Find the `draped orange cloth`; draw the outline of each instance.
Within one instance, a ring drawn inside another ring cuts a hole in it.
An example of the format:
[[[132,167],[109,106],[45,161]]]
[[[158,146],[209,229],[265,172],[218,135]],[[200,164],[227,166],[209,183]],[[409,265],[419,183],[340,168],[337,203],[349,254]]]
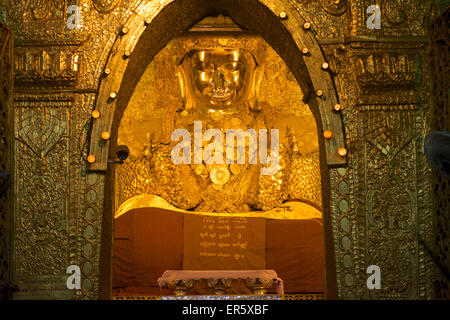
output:
[[[157,281],[166,270],[183,270],[183,221],[185,214],[196,214],[153,207],[140,207],[123,213],[115,218],[113,272],[113,289],[134,294],[171,294],[160,290]],[[285,293],[304,292],[323,292],[323,236],[321,218],[290,219],[276,219],[266,218],[266,253],[266,269],[273,269],[284,282]]]

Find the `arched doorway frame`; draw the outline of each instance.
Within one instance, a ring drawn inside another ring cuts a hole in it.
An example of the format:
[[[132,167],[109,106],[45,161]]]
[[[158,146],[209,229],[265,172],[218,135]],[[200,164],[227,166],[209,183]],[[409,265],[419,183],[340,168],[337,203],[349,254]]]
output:
[[[95,108],[100,112],[100,117],[94,120],[90,141],[90,154],[95,156],[95,161],[89,167],[90,172],[102,172],[106,173],[104,210],[102,220],[100,263],[100,298],[109,298],[111,294],[111,284],[113,209],[111,198],[105,195],[114,194],[114,169],[108,165],[108,159],[114,157],[118,128],[125,109],[141,76],[154,57],[171,40],[207,15],[222,12],[232,17],[235,22],[261,35],[277,52],[283,59],[297,80],[316,120],[321,154],[321,161],[325,251],[325,287],[327,298],[336,298],[336,270],[329,195],[330,186],[328,167],[346,166],[346,159],[338,154],[338,149],[345,147],[343,126],[340,114],[333,111],[339,100],[329,68],[322,67],[326,60],[320,46],[315,38],[313,29],[305,27],[306,22],[297,10],[286,0],[162,0],[157,2],[147,1],[140,4],[119,31],[104,71]],[[333,134],[332,139],[324,139],[322,132],[329,129]],[[105,131],[110,133],[111,138],[105,141],[101,137]],[[303,48],[308,48],[308,55],[302,52]]]

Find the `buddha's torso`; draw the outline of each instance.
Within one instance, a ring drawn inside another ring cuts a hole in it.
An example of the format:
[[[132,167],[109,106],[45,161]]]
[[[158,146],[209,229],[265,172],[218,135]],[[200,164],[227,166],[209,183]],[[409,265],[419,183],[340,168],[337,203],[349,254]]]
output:
[[[248,139],[245,141],[246,162],[242,164],[235,163],[208,164],[204,161],[200,164],[174,164],[171,157],[172,143],[167,145],[159,144],[152,152],[150,158],[151,168],[155,193],[181,209],[208,212],[244,212],[268,209],[281,205],[286,198],[286,170],[289,166],[290,148],[283,143],[280,144],[278,160],[278,172],[273,175],[261,175],[261,164],[250,164]],[[258,113],[226,115],[215,113],[210,116],[200,116],[196,114],[178,114],[175,118],[175,128],[186,128],[191,134],[193,143],[194,121],[202,121],[203,127],[203,132],[208,129],[215,128],[225,132],[229,129],[235,130],[239,129],[246,130],[250,128],[255,129],[272,129],[263,113]],[[224,138],[225,146],[234,148],[234,154],[237,154],[239,146],[235,144],[230,145]],[[191,151],[192,158],[195,151],[193,147]],[[210,142],[203,142],[203,147]]]

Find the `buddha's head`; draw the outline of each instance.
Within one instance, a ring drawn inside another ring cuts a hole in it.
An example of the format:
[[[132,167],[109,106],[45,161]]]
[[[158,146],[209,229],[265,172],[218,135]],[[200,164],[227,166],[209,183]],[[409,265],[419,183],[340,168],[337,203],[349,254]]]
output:
[[[189,51],[183,58],[180,63],[179,68],[180,81],[183,93],[183,96],[186,100],[186,109],[190,109],[198,106],[202,108],[227,111],[239,109],[243,106],[249,106],[251,109],[255,104],[261,76],[260,67],[251,52],[244,49],[232,49],[220,48],[218,49],[197,49]]]

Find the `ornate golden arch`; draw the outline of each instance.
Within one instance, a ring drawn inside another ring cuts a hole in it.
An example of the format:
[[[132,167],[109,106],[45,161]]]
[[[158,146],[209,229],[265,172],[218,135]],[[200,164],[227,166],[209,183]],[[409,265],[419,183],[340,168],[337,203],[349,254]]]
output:
[[[105,187],[105,200],[102,224],[102,247],[100,255],[100,298],[109,298],[111,294],[111,255],[113,214],[112,202],[108,195],[113,194],[114,178],[113,170],[108,167],[108,158],[114,157],[115,148],[109,148],[116,145],[119,124],[126,107],[140,78],[155,55],[173,39],[206,16],[218,13],[226,13],[237,23],[250,30],[258,32],[278,53],[295,76],[314,115],[319,133],[319,144],[321,152],[323,195],[328,194],[329,187],[328,166],[346,166],[346,158],[338,155],[338,148],[345,148],[344,131],[341,116],[333,110],[339,102],[329,68],[323,68],[326,60],[314,35],[315,31],[286,0],[162,0],[156,3],[147,1],[138,6],[125,24],[121,28],[104,70],[95,109],[101,114],[94,122],[90,140],[90,154],[95,156],[95,161],[90,164],[89,171],[108,172]],[[324,195],[323,206],[325,242],[327,298],[337,298],[336,285],[336,273],[330,211],[330,199]],[[324,139],[322,133],[326,129],[333,133],[332,139]],[[109,132],[111,138],[107,140],[102,139],[102,132]],[[308,55],[301,51],[308,48]]]

